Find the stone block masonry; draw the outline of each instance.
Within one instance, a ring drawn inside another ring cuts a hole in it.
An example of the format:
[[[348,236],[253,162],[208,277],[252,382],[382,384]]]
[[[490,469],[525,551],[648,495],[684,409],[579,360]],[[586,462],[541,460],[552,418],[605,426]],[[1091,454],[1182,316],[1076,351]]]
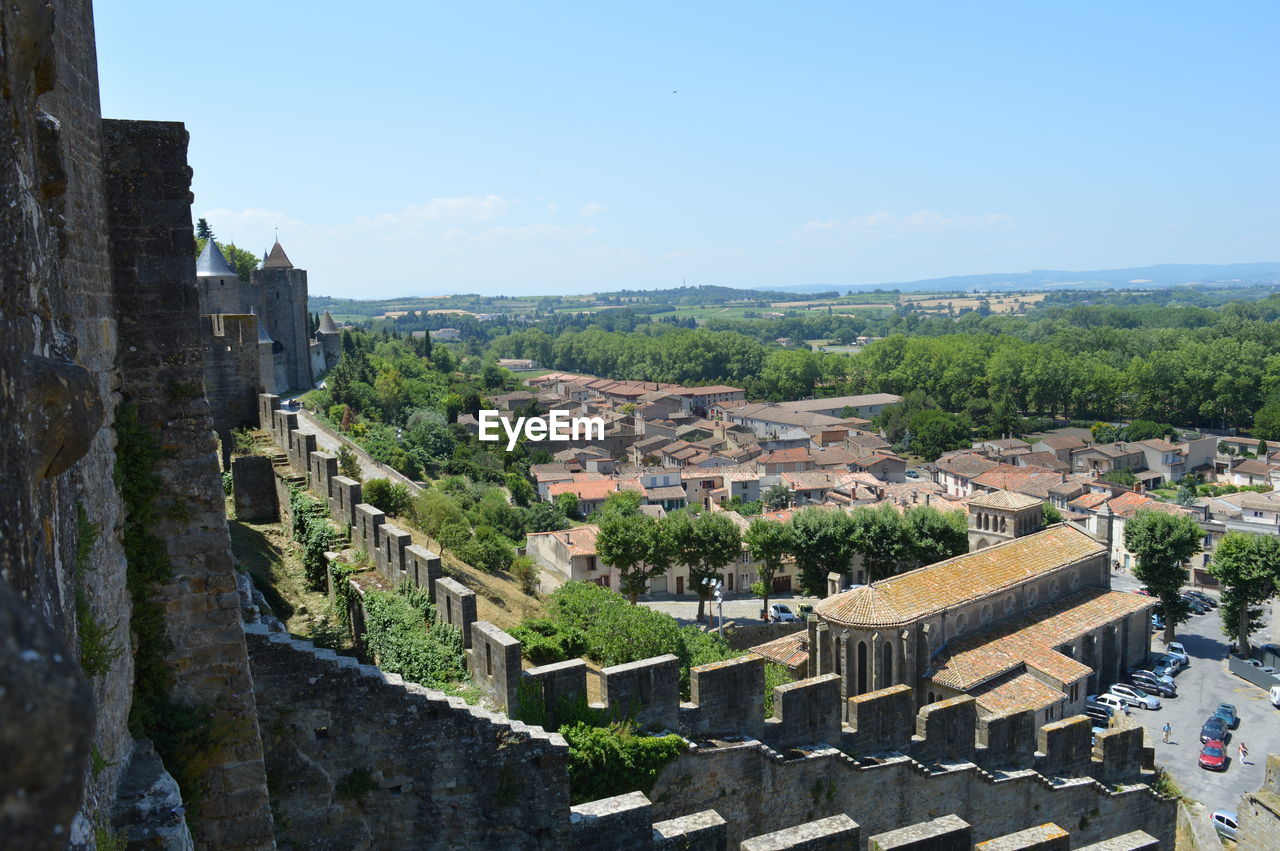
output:
[[[859,846],[860,827],[846,815],[841,814],[750,839],[740,844],[741,851],[838,851]]]
[[[193,239],[189,208],[191,171],[186,162],[187,133],[180,123],[108,121],[103,123],[105,180],[112,203],[108,211],[112,278],[120,340],[120,393],[133,404],[164,454],[155,467],[167,501],[149,532],[163,542],[173,572],[153,597],[163,610],[165,634],[169,645],[165,660],[175,673],[171,698],[213,708],[224,732],[198,780],[205,789],[200,818],[192,825],[198,845],[207,848],[259,848],[272,844],[272,828],[259,735],[209,405],[203,393],[204,365],[194,278]]]
[[[663,656],[607,667],[602,670],[603,694],[608,714],[617,719],[631,719],[640,729],[675,730],[679,725],[680,666],[678,658],[670,654]]]
[[[489,694],[499,709],[510,714],[517,695],[522,673],[520,643],[512,637],[485,620],[471,624],[471,648],[468,652],[468,665],[474,683]]]
[[[870,851],[971,851],[971,826],[955,815],[948,815],[924,823],[908,826],[870,837],[868,845]]]
[[[477,603],[475,594],[460,583],[445,576],[434,583],[437,619],[457,627],[462,633],[464,648],[470,650],[472,638],[471,626],[477,619],[476,611]]]
[[[234,458],[231,464],[235,513],[237,520],[255,522],[269,522],[277,519],[279,515],[276,497],[274,469],[269,459],[262,456],[245,456]]]
[[[354,847],[362,844],[388,848],[564,848],[569,831],[567,748],[563,738],[466,704],[462,700],[406,682],[399,677],[253,624],[246,627],[263,730],[280,843],[298,847]]]

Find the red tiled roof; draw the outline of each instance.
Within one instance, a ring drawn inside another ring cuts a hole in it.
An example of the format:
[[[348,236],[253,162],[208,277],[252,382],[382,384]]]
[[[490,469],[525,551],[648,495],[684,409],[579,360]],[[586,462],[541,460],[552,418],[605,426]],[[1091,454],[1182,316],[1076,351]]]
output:
[[[800,631],[751,647],[750,651],[766,659],[788,667],[796,667],[807,662],[809,657],[807,632]]]
[[[1140,595],[1091,588],[1077,592],[981,631],[967,635],[949,644],[926,676],[939,684],[962,690],[970,689],[994,677],[1025,665],[1064,683],[1070,683],[1088,675],[1092,669],[1054,649],[1112,622],[1155,605],[1157,600]]]
[[[860,627],[899,626],[958,605],[989,596],[1027,580],[1106,552],[1106,548],[1081,531],[1065,525],[1058,525],[1037,533],[953,558],[828,597],[817,604],[816,611],[825,619],[842,625]]]

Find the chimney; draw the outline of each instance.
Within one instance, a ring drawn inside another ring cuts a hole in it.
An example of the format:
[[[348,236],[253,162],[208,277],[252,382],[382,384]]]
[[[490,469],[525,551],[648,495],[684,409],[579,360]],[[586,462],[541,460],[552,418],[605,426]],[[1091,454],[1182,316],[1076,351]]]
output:
[[[911,493],[912,502],[913,504],[918,502],[918,491],[914,488]]]
[[[925,505],[929,507],[931,500],[931,494],[926,492],[925,497]]]

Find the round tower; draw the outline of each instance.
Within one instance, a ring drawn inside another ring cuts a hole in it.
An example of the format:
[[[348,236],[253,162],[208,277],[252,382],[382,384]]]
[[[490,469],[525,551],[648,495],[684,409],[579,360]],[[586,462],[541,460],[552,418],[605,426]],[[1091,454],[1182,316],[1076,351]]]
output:
[[[233,266],[228,261],[214,239],[208,239],[196,261],[197,284],[201,314],[248,314],[253,306],[246,293],[244,283]]]

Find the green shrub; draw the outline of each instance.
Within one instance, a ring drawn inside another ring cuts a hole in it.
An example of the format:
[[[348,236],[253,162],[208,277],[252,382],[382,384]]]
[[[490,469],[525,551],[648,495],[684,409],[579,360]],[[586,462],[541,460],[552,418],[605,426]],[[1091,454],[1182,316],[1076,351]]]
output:
[[[576,804],[635,791],[648,793],[662,768],[677,757],[685,748],[684,740],[678,735],[653,736],[637,735],[629,725],[622,724],[600,727],[577,722],[560,727],[560,731],[570,747],[569,772],[572,803]]]
[[[413,499],[407,487],[401,483],[393,483],[384,478],[375,478],[364,482],[362,489],[362,497],[365,502],[393,516],[407,516],[413,505]]]
[[[587,650],[587,636],[582,630],[574,626],[562,625],[549,618],[537,618],[527,620],[511,630],[511,635],[521,642],[522,653],[536,665],[544,665],[581,657]]]
[[[561,628],[573,627],[586,636],[586,655],[601,665],[617,665],[671,653],[680,660],[682,697],[688,698],[690,691],[689,670],[691,666],[732,658],[737,655],[717,634],[703,632],[694,626],[682,627],[669,615],[641,606],[633,606],[620,594],[592,583],[569,581],[550,595],[546,616]]]
[[[364,604],[367,615],[365,640],[378,665],[386,671],[397,673],[410,681],[437,688],[465,678],[461,632],[455,626],[435,622],[434,608],[422,590],[405,584],[395,592],[370,591],[365,595]]]

